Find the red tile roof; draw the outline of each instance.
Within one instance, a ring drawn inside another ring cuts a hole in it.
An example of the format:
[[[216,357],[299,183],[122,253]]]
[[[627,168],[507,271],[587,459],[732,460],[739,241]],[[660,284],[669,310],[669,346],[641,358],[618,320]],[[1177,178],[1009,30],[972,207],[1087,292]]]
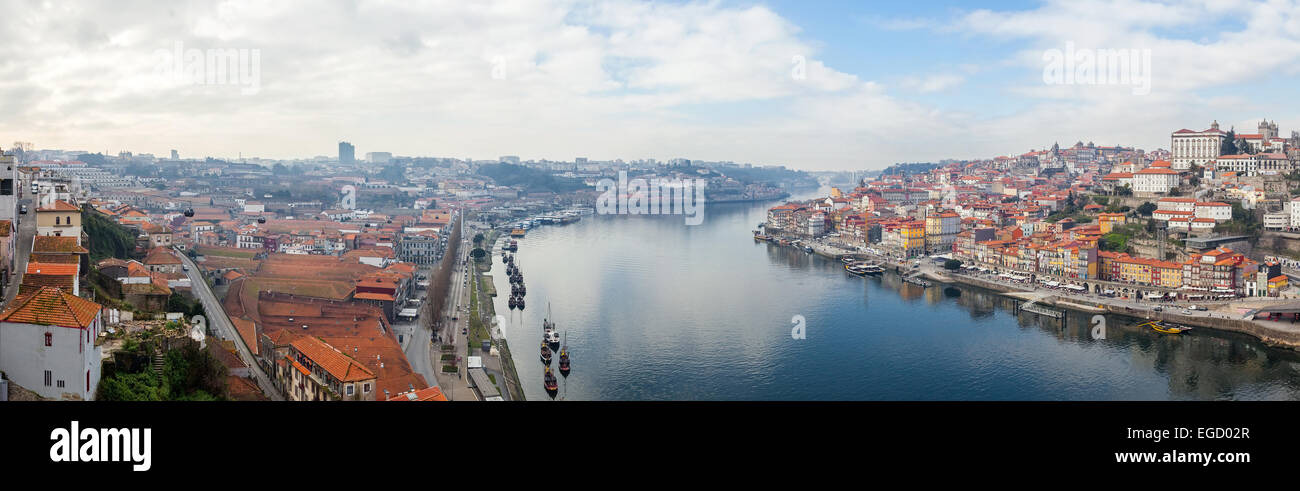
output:
[[[335,378],[343,382],[351,382],[367,380],[376,378],[374,374],[359,362],[317,338],[309,336],[302,336],[290,344],[297,350],[310,359]]]
[[[79,237],[49,236],[36,236],[34,239],[32,253],[77,253],[81,254],[88,253],[88,250],[78,245]]]
[[[50,287],[43,287],[36,291],[19,295],[5,311],[0,314],[0,321],[42,325],[55,325],[67,327],[89,327],[103,307],[98,304],[66,293],[59,289]]]

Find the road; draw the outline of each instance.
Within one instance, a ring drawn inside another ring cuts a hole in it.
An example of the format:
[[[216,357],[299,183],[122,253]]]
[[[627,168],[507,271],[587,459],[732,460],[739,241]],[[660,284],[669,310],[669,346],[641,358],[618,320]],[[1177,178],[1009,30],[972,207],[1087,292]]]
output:
[[[206,320],[214,333],[222,339],[233,340],[242,361],[248,366],[265,395],[276,401],[283,401],[284,397],[264,372],[229,319],[222,306],[200,273],[197,265],[187,255],[177,252],[188,270],[187,274],[190,279],[195,296],[200,300],[206,313]]]
[[[441,387],[436,377],[435,368],[432,356],[432,321],[423,317],[429,315],[422,312],[426,310],[422,308],[420,316],[411,325],[405,335],[403,350],[408,361],[415,372],[424,376],[427,383],[432,387]],[[432,277],[432,270],[419,269],[416,273]],[[428,302],[427,296],[423,301]]]
[[[461,360],[458,364],[460,370],[455,374],[443,374],[440,369],[436,370],[437,380],[442,391],[449,399],[465,401],[477,400],[477,394],[469,387],[465,377],[465,368],[467,364],[465,357],[468,351],[467,340],[468,336],[462,334],[462,330],[468,328],[466,289],[467,274],[466,263],[469,256],[469,244],[468,235],[464,229],[462,212],[457,218],[461,227],[461,242],[453,259],[453,268],[447,302],[442,321],[443,328],[440,333],[441,344],[451,344],[456,347],[452,353]],[[440,351],[432,352],[437,348],[437,344],[430,344],[430,359],[439,359]]]
[[[25,272],[31,251],[36,230],[36,220],[33,201],[30,197],[19,199],[20,208],[24,204],[28,206],[29,214],[17,214],[18,222],[17,233],[15,245],[15,268],[4,291],[4,305],[8,305],[18,292],[22,277]],[[30,187],[30,181],[20,178],[19,190],[24,190],[24,196],[28,196],[27,191]]]

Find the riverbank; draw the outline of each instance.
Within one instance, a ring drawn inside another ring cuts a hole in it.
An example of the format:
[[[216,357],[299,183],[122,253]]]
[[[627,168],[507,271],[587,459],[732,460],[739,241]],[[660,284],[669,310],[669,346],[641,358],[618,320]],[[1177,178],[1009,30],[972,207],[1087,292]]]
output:
[[[876,261],[903,276],[918,276],[944,284],[962,284],[988,290],[1025,301],[1034,300],[1035,304],[1089,314],[1103,314],[1118,315],[1141,320],[1157,320],[1195,327],[1250,335],[1267,346],[1300,351],[1300,324],[1296,324],[1243,318],[1230,312],[1215,311],[1185,315],[1180,313],[1181,306],[1151,302],[1144,304],[1113,298],[1076,295],[1069,300],[1061,297],[1060,292],[1039,288],[1033,285],[1015,286],[962,274],[936,271],[927,259],[920,261],[926,266],[919,268],[910,268],[907,263],[900,263],[890,258],[862,252],[852,251],[833,245],[815,242],[809,244],[817,255],[833,259],[849,257]],[[1232,308],[1234,301],[1221,306]],[[1160,312],[1153,310],[1153,306],[1163,307]]]
[[[484,318],[492,319],[492,325],[488,334],[491,340],[496,346],[500,364],[500,369],[505,379],[505,385],[511,401],[525,401],[526,397],[520,385],[520,380],[506,339],[497,320],[495,304],[491,299],[496,296],[496,288],[494,282],[494,276],[488,275],[485,282],[483,273],[490,272],[498,232],[492,229],[486,233],[483,243],[487,248],[484,263],[478,263],[474,269],[477,282],[480,286],[483,300],[480,304],[484,306]]]
[[[959,274],[942,275],[928,274],[927,278],[945,283],[959,283],[991,290],[1023,300],[1034,300],[1036,304],[1091,314],[1101,313],[1128,317],[1143,320],[1157,320],[1195,327],[1238,333],[1252,336],[1269,346],[1300,351],[1300,325],[1232,317],[1232,313],[1211,312],[1201,315],[1184,315],[1175,310],[1176,306],[1156,305],[1164,308],[1160,312],[1148,307],[1128,305],[1121,299],[1088,298],[1086,304],[1061,298],[1056,292],[1033,288],[1018,289],[1007,285]],[[1028,296],[1039,296],[1035,300]]]

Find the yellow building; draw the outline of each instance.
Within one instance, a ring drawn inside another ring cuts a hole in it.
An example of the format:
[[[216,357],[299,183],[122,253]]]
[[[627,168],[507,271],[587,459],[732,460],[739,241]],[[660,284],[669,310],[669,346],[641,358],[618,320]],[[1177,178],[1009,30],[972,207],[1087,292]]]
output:
[[[1102,234],[1110,233],[1115,225],[1121,225],[1126,223],[1126,216],[1122,213],[1102,213],[1098,215],[1098,221],[1100,228]]]
[[[907,257],[923,254],[925,246],[925,223],[920,221],[911,221],[901,225],[900,230],[902,241],[902,247]]]
[[[82,230],[81,209],[75,205],[60,200],[36,209],[37,221],[37,234],[43,236],[65,236],[80,237]]]

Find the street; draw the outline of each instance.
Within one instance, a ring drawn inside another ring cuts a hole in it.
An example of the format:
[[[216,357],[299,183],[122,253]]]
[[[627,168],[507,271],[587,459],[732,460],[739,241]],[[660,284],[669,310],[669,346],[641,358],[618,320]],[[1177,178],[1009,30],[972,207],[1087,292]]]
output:
[[[276,401],[283,401],[284,397],[264,372],[229,319],[220,303],[200,273],[197,264],[185,254],[178,251],[178,255],[188,269],[187,273],[192,285],[192,290],[203,306],[206,313],[205,319],[212,331],[221,339],[233,340],[241,359],[248,367],[266,396]]]

